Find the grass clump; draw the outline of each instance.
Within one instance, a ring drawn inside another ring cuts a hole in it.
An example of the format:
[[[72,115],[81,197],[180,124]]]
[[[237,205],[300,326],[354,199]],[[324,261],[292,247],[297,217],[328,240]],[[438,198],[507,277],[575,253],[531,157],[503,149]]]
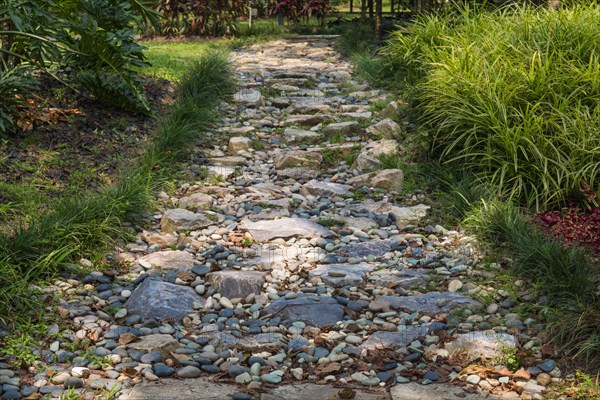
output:
[[[489,12],[464,8],[453,14],[425,16],[409,26],[394,33],[386,50],[388,55],[395,58],[417,87],[422,125],[429,131],[432,155],[440,160],[471,170],[494,186],[500,193],[536,209],[563,203],[567,198],[577,195],[581,183],[585,182],[600,190],[600,137],[597,132],[600,121],[600,26],[597,22],[600,17],[600,8],[596,4],[555,10],[512,8]]]
[[[520,209],[513,204],[495,200],[478,202],[467,217],[465,223],[479,238],[493,246],[515,261],[511,264],[511,272],[533,282],[540,294],[546,295],[548,299],[546,317],[553,339],[562,354],[573,356],[585,361],[588,366],[595,367],[600,366],[600,330],[596,321],[600,316],[600,301],[596,284],[598,275],[592,259],[583,249],[565,244],[542,233]]]
[[[159,186],[174,175],[173,164],[182,159],[195,142],[214,121],[215,115],[213,111],[220,99],[232,92],[234,85],[226,54],[219,52],[208,52],[183,76],[178,88],[178,100],[167,115],[158,119],[158,125],[153,143],[143,156],[131,163],[123,172],[116,183],[96,191],[77,193],[51,204],[48,211],[27,221],[15,222],[13,229],[0,235],[0,300],[5,305],[0,312],[0,320],[28,306],[32,306],[29,285],[66,268],[84,255],[95,254],[112,244],[125,234],[124,223],[138,221],[150,205]]]

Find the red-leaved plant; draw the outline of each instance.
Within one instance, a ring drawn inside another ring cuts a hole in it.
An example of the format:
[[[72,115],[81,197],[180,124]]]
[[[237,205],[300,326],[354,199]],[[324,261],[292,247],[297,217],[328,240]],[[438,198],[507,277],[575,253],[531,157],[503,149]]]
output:
[[[583,210],[575,205],[571,205],[560,210],[545,211],[538,214],[536,220],[542,230],[553,237],[563,240],[567,243],[579,245],[585,247],[600,255],[600,207],[595,207],[588,211]]]

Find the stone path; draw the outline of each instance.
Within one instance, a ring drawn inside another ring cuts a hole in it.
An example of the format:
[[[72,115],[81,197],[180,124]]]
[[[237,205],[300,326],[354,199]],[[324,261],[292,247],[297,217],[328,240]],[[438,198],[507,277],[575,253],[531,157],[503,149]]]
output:
[[[545,385],[561,376],[552,359],[514,374],[496,363],[519,344],[536,354],[543,342],[536,335],[540,328],[531,318],[524,321],[514,312],[509,294],[473,280],[489,277],[470,238],[458,232],[420,223],[429,210],[418,193],[406,204],[396,204],[394,193],[402,184],[403,172],[383,167],[378,155],[394,153],[403,127],[394,121],[399,111],[384,93],[353,80],[350,66],[335,53],[332,40],[315,38],[269,42],[239,51],[233,56],[242,87],[230,104],[222,103],[223,123],[215,135],[206,182],[183,184],[173,196],[161,194],[164,211],[152,217],[152,226],[140,232],[136,241],[119,250],[116,258],[131,265],[119,276],[95,271],[81,281],[59,282],[54,290],[63,294],[59,314],[75,325],[70,340],[87,340],[91,347],[85,355],[67,350],[61,341],[42,355],[74,363],[53,365],[54,374],[36,374],[33,385],[17,385],[13,374],[0,369],[4,395],[21,389],[21,396],[47,394],[58,398],[65,388],[74,388],[88,398],[111,388],[120,399],[323,399],[408,400],[427,399],[540,398]],[[483,358],[491,360],[488,369],[466,366]],[[492,298],[485,307],[479,300]]]

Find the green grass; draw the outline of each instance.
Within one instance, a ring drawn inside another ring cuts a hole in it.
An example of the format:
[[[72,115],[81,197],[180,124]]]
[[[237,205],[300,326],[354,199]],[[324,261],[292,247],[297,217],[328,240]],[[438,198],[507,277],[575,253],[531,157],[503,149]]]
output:
[[[418,91],[416,95],[423,125],[429,132],[432,156],[444,162],[473,171],[496,188],[499,194],[536,209],[563,204],[568,198],[577,197],[580,183],[587,182],[600,192],[600,137],[596,128],[600,123],[600,23],[600,7],[594,4],[554,10],[520,8],[486,12],[464,8],[453,14],[427,16],[393,34],[386,50],[388,58],[396,60],[399,81],[409,75]]]
[[[153,143],[144,155],[125,168],[116,183],[96,191],[80,192],[53,202],[48,207],[48,211],[26,221],[16,222],[12,231],[0,234],[0,297],[3,307],[0,311],[0,321],[11,315],[22,315],[22,310],[35,308],[27,287],[32,283],[42,281],[60,270],[76,268],[74,263],[82,257],[91,258],[96,254],[114,244],[115,240],[125,236],[124,222],[137,222],[152,202],[160,184],[172,178],[177,173],[173,165],[187,154],[191,142],[202,137],[203,133],[215,119],[214,108],[220,100],[232,92],[234,87],[231,70],[225,53],[212,51],[206,53],[181,76],[177,101],[168,113],[157,120],[157,128]]]
[[[546,295],[549,301],[545,314],[553,340],[561,354],[569,355],[585,362],[587,366],[595,368],[600,366],[600,331],[597,321],[600,316],[600,304],[596,284],[600,275],[598,267],[585,251],[575,246],[567,246],[557,240],[547,237],[539,231],[528,217],[524,215],[520,209],[512,204],[494,200],[482,201],[475,204],[464,222],[482,241],[491,245],[498,256],[503,255],[513,260],[510,266],[511,272],[516,276],[527,279],[533,283],[539,295]]]
[[[148,41],[141,43],[149,49],[144,52],[151,66],[142,69],[144,74],[161,78],[173,81],[179,81],[195,62],[211,50],[228,48],[233,45],[231,41],[222,39],[206,39],[202,40],[185,42],[177,41]]]

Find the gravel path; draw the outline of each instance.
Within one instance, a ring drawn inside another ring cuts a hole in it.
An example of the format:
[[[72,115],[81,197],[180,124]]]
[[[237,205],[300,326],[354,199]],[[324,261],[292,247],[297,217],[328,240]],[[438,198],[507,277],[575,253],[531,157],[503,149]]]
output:
[[[173,193],[159,196],[165,210],[151,218],[151,226],[141,229],[135,241],[114,255],[128,267],[117,275],[95,272],[78,281],[59,282],[50,289],[63,295],[59,315],[73,322],[74,330],[41,354],[54,360],[50,373],[39,372],[26,385],[10,368],[0,369],[3,398],[59,396],[69,387],[89,398],[111,391],[122,399],[374,399],[415,400],[420,399],[541,398],[546,385],[561,376],[553,360],[542,361],[514,373],[497,364],[518,345],[538,354],[542,343],[539,324],[512,311],[515,296],[486,284],[498,266],[483,264],[470,236],[422,222],[429,209],[422,194],[413,194],[401,205],[394,192],[402,185],[403,171],[383,168],[379,156],[396,152],[404,127],[396,122],[399,106],[381,91],[354,80],[350,66],[334,51],[332,38],[303,38],[263,43],[233,54],[241,88],[231,103],[222,103],[222,125],[214,135],[214,147],[206,150],[210,163],[207,181],[184,184]],[[69,351],[65,344],[85,340],[90,346],[86,354]],[[492,360],[487,367],[467,366],[483,357]],[[190,172],[204,174],[200,165],[190,165]]]

